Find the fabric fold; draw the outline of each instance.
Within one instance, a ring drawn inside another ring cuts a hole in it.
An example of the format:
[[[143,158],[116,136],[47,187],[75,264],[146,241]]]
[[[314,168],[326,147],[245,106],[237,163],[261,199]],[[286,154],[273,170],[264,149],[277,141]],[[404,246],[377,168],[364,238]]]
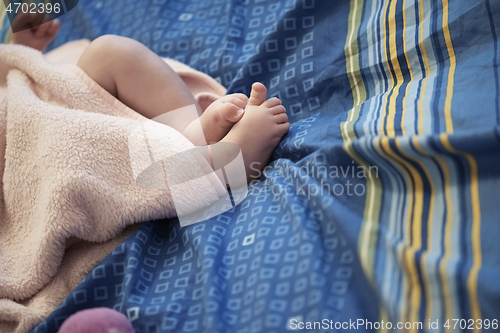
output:
[[[169,189],[146,189],[137,185],[131,167],[131,134],[139,126],[146,132],[150,149],[163,159],[194,148],[191,142],[171,127],[158,123],[151,125],[148,120],[121,103],[88,77],[82,70],[69,62],[62,66],[48,62],[40,52],[21,45],[0,45],[0,170],[2,174],[0,199],[0,331],[26,332],[52,311],[88,272],[128,235],[132,227],[126,228],[140,222],[176,216],[179,207],[175,207]],[[215,174],[205,172],[210,166],[203,158],[184,154],[186,158],[181,161],[182,167],[168,169],[175,170],[192,180],[182,185],[181,197],[186,204],[182,209],[195,211],[209,205],[227,192]],[[201,73],[191,70],[189,78],[204,77]],[[208,94],[214,94],[214,89],[208,89]],[[202,83],[197,93],[202,93]],[[211,87],[217,87],[215,80]]]

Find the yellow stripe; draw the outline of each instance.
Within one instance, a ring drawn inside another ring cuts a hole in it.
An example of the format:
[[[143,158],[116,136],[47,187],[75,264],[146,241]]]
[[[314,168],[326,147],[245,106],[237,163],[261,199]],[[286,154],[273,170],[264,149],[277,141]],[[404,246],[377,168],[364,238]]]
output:
[[[424,322],[428,323],[431,316],[433,303],[432,300],[431,287],[431,283],[428,272],[427,273],[426,258],[428,253],[432,253],[432,230],[434,209],[436,197],[434,182],[431,176],[424,163],[418,159],[413,160],[418,163],[424,171],[426,176],[429,181],[430,189],[430,199],[428,216],[427,223],[428,228],[427,229],[427,249],[422,255],[420,263],[422,274],[424,290],[426,298],[426,307],[425,318]],[[418,152],[425,156],[429,156],[429,154],[423,150],[418,140],[418,136],[413,138],[413,143]]]
[[[389,111],[387,119],[387,134],[390,138],[395,137],[394,121],[396,114],[396,103],[398,95],[399,90],[403,83],[403,77],[397,55],[398,53],[396,41],[396,7],[397,1],[393,0],[390,7],[389,16],[389,40],[390,58],[394,72],[394,76],[390,70],[389,66],[387,67],[389,71],[393,77],[393,85],[392,89],[393,94],[391,96],[389,104]],[[394,84],[395,79],[395,86]]]
[[[452,203],[451,199],[449,174],[446,165],[445,161],[441,158],[436,157],[443,170],[445,177],[445,188],[447,211],[447,218],[445,228],[445,258],[441,261],[440,266],[441,277],[443,284],[443,288],[445,307],[445,319],[452,319],[452,303],[451,305],[452,292],[448,283],[447,269],[447,265],[451,257],[451,234],[453,218],[452,213]],[[453,94],[454,77],[456,65],[455,53],[452,45],[448,22],[449,16],[449,8],[448,0],[442,0],[443,12],[443,16],[442,21],[443,33],[449,57],[450,64],[448,74],[447,90],[444,108],[444,112],[446,128],[446,133],[453,133],[453,126],[451,113],[451,109]],[[447,139],[446,135],[441,134],[440,138],[445,148]],[[450,144],[448,148],[452,148]]]
[[[380,316],[381,322],[387,323],[388,321],[389,323],[389,319],[387,311],[385,308],[386,307],[381,307],[380,314]],[[387,328],[387,325],[383,325],[383,327],[377,331],[377,332],[381,333],[393,331]]]
[[[357,33],[360,26],[356,27],[356,21],[354,17],[350,17],[351,27],[348,29],[352,31],[351,32],[346,43],[348,54],[348,58],[350,62],[350,67],[351,71],[348,72],[351,83],[351,87],[353,84],[355,89],[355,94],[353,94],[353,106],[358,106],[361,102],[360,89],[357,78],[354,74],[355,68],[354,59],[359,60],[358,56],[354,57],[353,50],[353,45],[357,40]],[[353,4],[353,8],[351,10],[351,14],[354,16],[358,9],[358,2],[359,1],[355,0],[350,3]],[[353,119],[352,112],[348,120],[352,121]],[[361,85],[363,85],[363,90],[365,90],[364,83],[361,79]]]
[[[443,294],[445,306],[445,321],[449,319],[453,319],[452,316],[451,291],[448,282],[447,270],[446,266],[451,256],[451,230],[453,219],[452,200],[451,202],[450,179],[449,170],[447,165],[443,158],[435,155],[435,158],[442,170],[444,178],[444,183],[446,207],[445,236],[444,240],[445,254],[444,258],[441,261],[439,267],[443,288]]]
[[[471,311],[474,320],[481,319],[482,317],[477,292],[477,286],[478,274],[482,264],[481,239],[480,230],[481,232],[481,217],[478,184],[478,169],[477,164],[473,156],[467,153],[456,150],[449,141],[448,135],[441,133],[440,138],[443,145],[450,152],[464,156],[470,167],[470,187],[471,195],[472,217],[472,233],[471,237],[473,260],[473,264],[467,280],[467,287],[469,295]],[[475,327],[474,332],[478,333],[482,330]]]
[[[407,252],[408,261],[411,266],[411,277],[412,285],[411,300],[410,321],[415,322],[420,321],[419,317],[419,313],[421,302],[421,288],[417,273],[416,252],[420,250],[422,246],[422,241],[421,237],[422,229],[422,223],[424,195],[423,182],[419,172],[409,163],[405,161],[404,163],[410,172],[414,181],[415,189],[414,191],[415,197],[413,212],[413,222],[411,247]],[[396,144],[401,153],[407,158],[412,159],[409,155],[405,153],[401,147],[399,138],[396,138]]]
[[[387,2],[384,9],[384,14],[382,17],[383,25],[383,29],[384,34],[382,47],[383,47],[385,59],[386,67],[388,70],[390,74],[391,80],[391,86],[393,86],[393,81],[392,74],[390,70],[389,60],[389,56],[387,53],[386,41],[387,39],[387,30],[386,19],[388,7],[389,2],[386,0]],[[384,127],[385,120],[386,116],[386,112],[385,110],[388,103],[388,99],[389,93],[385,92],[385,101],[381,107],[382,112],[380,128],[382,129],[380,131],[382,135],[386,135],[386,131]]]
[[[448,9],[448,0],[442,0],[443,8],[443,20],[442,24],[443,28],[443,32],[448,52],[450,62],[450,66],[448,76],[447,94],[446,96],[444,110],[445,114],[446,130],[447,133],[453,133],[453,126],[451,112],[451,108],[453,93],[454,78],[456,66],[456,60],[454,51],[451,40],[451,36],[449,31],[448,16],[449,18]]]
[[[353,92],[353,108],[348,113],[348,118],[345,122],[341,124],[341,131],[344,142],[349,142],[356,138],[351,127],[357,118],[360,109],[357,107],[363,102],[362,93],[366,97],[366,92],[363,80],[359,79],[355,76],[357,70],[359,74],[359,66],[356,70],[355,61],[359,64],[359,59],[358,52],[354,53],[353,46],[357,41],[357,33],[360,25],[356,25],[357,19],[355,15],[358,10],[358,1],[362,2],[359,6],[363,7],[363,0],[352,0],[351,3],[349,22],[350,26],[348,28],[350,32],[346,40],[345,50],[348,63],[346,64],[349,81],[351,85],[351,89]]]

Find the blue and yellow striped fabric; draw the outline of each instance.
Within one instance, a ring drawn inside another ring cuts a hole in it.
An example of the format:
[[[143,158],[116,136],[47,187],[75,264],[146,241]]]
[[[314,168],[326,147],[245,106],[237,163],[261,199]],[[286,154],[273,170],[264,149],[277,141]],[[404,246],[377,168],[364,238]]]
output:
[[[382,316],[406,322],[430,322],[463,319],[467,320],[498,319],[500,312],[498,283],[500,270],[498,240],[500,228],[500,122],[497,31],[500,27],[500,3],[496,1],[375,0],[371,1],[351,0],[348,35],[345,47],[348,74],[353,94],[354,104],[341,128],[345,150],[361,165],[378,165],[380,178],[369,178],[358,247],[364,271],[379,295]],[[479,332],[481,325],[466,326]]]

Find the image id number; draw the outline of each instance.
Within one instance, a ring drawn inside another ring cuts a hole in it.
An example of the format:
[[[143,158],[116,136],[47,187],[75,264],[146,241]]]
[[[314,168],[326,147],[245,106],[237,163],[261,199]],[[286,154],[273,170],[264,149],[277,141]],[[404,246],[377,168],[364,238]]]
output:
[[[445,328],[450,329],[454,329],[459,328],[463,330],[466,329],[490,329],[490,328],[494,329],[498,329],[498,319],[491,320],[487,319],[479,319],[475,320],[471,319],[468,320],[464,319],[448,319],[444,325]]]
[[[35,14],[38,13],[54,13],[58,14],[61,10],[61,6],[59,2],[53,5],[50,3],[37,3],[39,4],[33,3],[10,3],[6,9],[7,13],[11,14],[12,13],[17,14],[18,12]]]

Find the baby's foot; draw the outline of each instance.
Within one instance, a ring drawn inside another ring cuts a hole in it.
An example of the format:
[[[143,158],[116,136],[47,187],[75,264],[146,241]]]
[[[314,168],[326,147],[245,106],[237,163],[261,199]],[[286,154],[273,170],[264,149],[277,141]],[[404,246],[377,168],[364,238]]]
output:
[[[17,32],[11,34],[11,44],[19,44],[28,46],[38,50],[44,52],[49,43],[53,40],[60,29],[61,25],[59,20],[57,19],[49,21],[50,17],[49,15],[40,14],[20,13],[14,20],[12,24],[12,30]]]
[[[204,145],[220,141],[229,131],[234,124],[239,121],[243,114],[249,98],[243,94],[237,93],[235,94],[227,95],[220,98],[210,104],[200,117],[188,125],[183,132],[184,136],[191,140],[196,145]],[[202,133],[200,133],[200,126],[201,124]]]
[[[280,141],[283,135],[289,130],[290,126],[285,107],[281,105],[281,101],[277,98],[271,98],[266,101],[267,89],[262,83],[254,83],[252,87],[252,91],[243,117],[236,123],[225,137],[220,142],[236,143],[241,149],[245,166],[248,182],[258,178],[261,172],[268,162],[273,151]]]
[[[216,100],[216,101],[209,105],[200,118],[200,120],[205,136],[207,142],[210,143],[218,142],[224,138],[234,124],[240,120],[248,103],[248,98],[245,94],[237,93],[224,96]]]

